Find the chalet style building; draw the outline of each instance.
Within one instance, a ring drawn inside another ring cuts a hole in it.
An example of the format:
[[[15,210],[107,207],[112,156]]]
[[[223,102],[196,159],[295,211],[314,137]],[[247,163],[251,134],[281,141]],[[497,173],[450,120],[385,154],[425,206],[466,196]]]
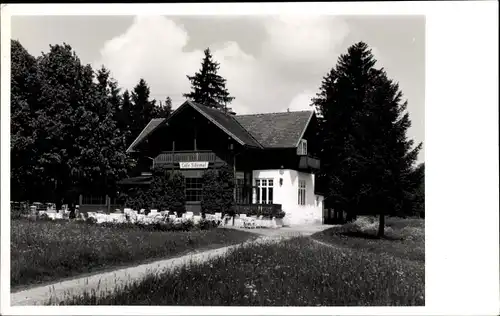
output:
[[[235,172],[236,184],[236,204],[279,204],[286,215],[283,220],[287,224],[304,224],[322,221],[323,209],[323,196],[315,193],[315,173],[320,167],[320,161],[310,155],[311,150],[317,148],[316,138],[317,120],[314,111],[298,111],[244,115],[239,115],[190,101],[186,101],[180,106],[166,119],[152,119],[126,151],[138,155],[138,175],[120,182],[124,185],[137,185],[150,183],[152,177],[150,172],[152,167],[161,165],[180,172],[184,175],[186,183],[186,209],[198,214],[201,210],[202,186],[202,175],[207,170],[229,164]]]

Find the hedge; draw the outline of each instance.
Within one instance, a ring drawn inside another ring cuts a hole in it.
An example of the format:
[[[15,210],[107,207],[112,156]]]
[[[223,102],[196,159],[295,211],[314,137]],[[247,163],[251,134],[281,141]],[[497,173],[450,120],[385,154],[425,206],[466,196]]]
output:
[[[245,214],[248,216],[262,216],[266,218],[273,218],[271,217],[279,218],[283,218],[286,213],[281,209],[281,205],[277,204],[257,205],[246,204],[244,205],[236,205],[236,214]]]

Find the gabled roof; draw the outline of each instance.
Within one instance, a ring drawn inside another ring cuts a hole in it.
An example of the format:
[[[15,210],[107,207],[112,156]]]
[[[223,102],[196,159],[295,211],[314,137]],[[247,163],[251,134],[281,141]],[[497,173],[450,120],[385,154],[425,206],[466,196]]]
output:
[[[127,150],[127,152],[133,152],[135,147],[140,143],[156,129],[165,124],[185,108],[190,107],[194,109],[236,141],[242,145],[261,149],[268,148],[296,148],[315,112],[311,111],[302,111],[245,115],[231,115],[217,109],[211,108],[192,101],[186,101],[174,111],[170,117],[166,119],[163,118],[151,120],[148,124]]]
[[[162,123],[167,119],[164,118],[156,118],[151,120],[141,132],[139,135],[133,142],[129,147],[126,152],[132,152],[134,151],[134,147],[144,140],[148,135]]]
[[[127,149],[127,153],[134,152],[134,148],[151,134],[157,128],[165,124],[180,112],[187,107],[190,107],[194,109],[222,130],[240,144],[246,146],[258,148],[263,148],[258,141],[256,141],[250,133],[244,129],[234,117],[233,115],[227,114],[219,110],[208,107],[192,101],[186,101],[173,112],[171,116],[167,118],[152,119],[139,135]]]
[[[242,145],[246,145],[252,147],[263,148],[261,144],[236,120],[234,115],[231,115],[217,109],[211,108],[195,102],[191,101],[186,101],[204,116],[220,128],[230,136],[237,141]]]
[[[236,115],[235,118],[264,148],[292,148],[297,147],[300,140],[303,136],[306,129],[315,112],[311,111],[294,111],[292,112],[269,113],[245,115]]]

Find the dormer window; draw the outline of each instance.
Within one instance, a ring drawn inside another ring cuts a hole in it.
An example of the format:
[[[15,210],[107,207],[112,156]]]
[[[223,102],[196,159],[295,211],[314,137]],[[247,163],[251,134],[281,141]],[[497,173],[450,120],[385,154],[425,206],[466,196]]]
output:
[[[301,139],[298,146],[297,150],[297,154],[300,155],[307,155],[307,140],[303,139]]]

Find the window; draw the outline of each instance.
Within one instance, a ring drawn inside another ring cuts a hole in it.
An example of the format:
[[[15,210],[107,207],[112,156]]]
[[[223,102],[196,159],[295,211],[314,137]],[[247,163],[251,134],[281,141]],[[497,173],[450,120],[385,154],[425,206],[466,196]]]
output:
[[[251,184],[251,173],[247,172],[236,172],[236,203],[243,204],[247,204],[251,203],[252,195],[251,196],[252,191]]]
[[[299,187],[298,188],[298,204],[301,205],[305,205],[306,203],[306,181],[304,180],[299,180],[298,183]]]
[[[297,154],[300,155],[307,155],[307,140],[303,139],[301,139],[299,143],[299,145],[297,149]]]
[[[202,178],[185,178],[185,182],[186,186],[185,187],[186,201],[191,202],[197,202],[201,201],[202,197],[202,188],[203,190]]]
[[[256,203],[259,204],[273,204],[273,179],[256,179]]]

